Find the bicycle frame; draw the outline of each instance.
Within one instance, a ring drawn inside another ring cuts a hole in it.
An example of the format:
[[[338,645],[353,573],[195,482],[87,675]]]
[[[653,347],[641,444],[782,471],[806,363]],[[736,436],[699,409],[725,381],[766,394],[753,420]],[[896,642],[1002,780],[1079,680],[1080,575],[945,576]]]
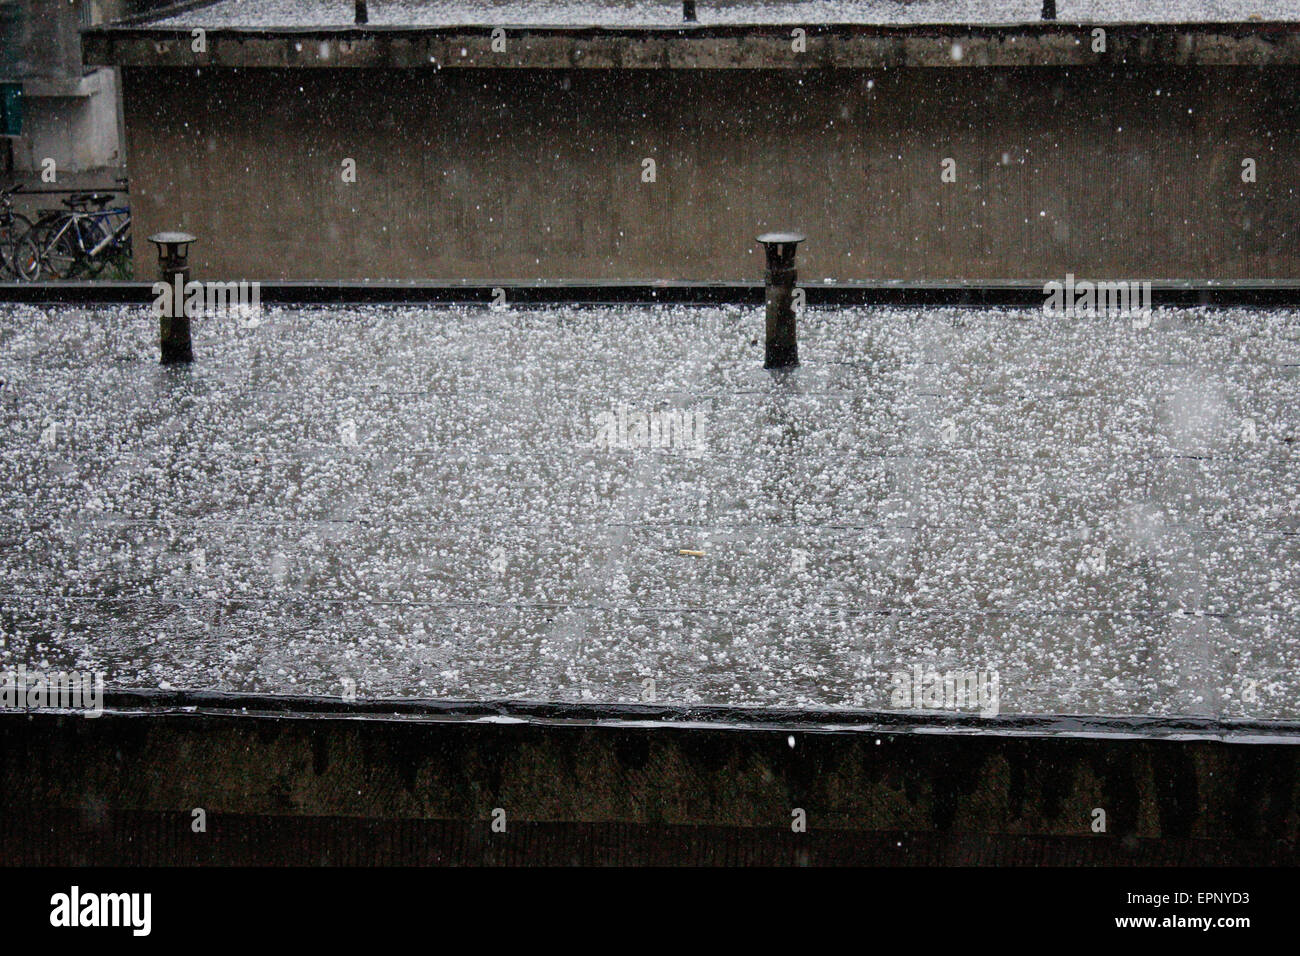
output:
[[[108,220],[108,225],[112,225],[112,219],[117,216],[123,217],[121,222],[114,227],[106,230],[107,234],[95,247],[86,253],[87,257],[93,258],[99,255],[104,249],[118,245],[129,229],[131,224],[131,219],[128,208],[122,207],[87,215],[96,222]]]
[[[63,221],[47,240],[42,255],[46,254],[67,232],[72,227],[77,253],[81,258],[92,259],[98,256],[105,248],[118,244],[129,229],[131,220],[128,207],[121,207],[92,213],[75,210],[57,214]],[[107,231],[107,235],[91,249],[86,248],[83,230],[78,226],[84,222],[99,223],[105,220],[111,221],[116,216],[124,217],[120,224]]]

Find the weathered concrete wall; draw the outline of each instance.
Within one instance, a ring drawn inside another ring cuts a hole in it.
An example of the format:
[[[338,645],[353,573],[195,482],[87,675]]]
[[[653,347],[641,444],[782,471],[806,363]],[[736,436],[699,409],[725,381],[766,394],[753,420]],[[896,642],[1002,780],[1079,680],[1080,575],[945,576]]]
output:
[[[123,161],[121,145],[123,135],[119,112],[119,76],[116,70],[105,68],[83,77],[72,87],[50,87],[31,82],[24,85],[24,136],[15,141],[15,167],[22,172],[39,173],[46,158],[55,160],[58,177],[57,186],[68,187],[67,174],[120,165]]]
[[[13,0],[7,4],[6,21],[15,32],[4,39],[4,49],[17,57],[15,62],[5,64],[0,69],[9,79],[40,78],[50,80],[63,80],[79,77],[83,71],[80,42],[77,30],[81,24],[79,7],[65,0]]]
[[[123,133],[120,122],[118,70],[110,67],[83,67],[79,27],[95,18],[121,11],[125,0],[16,0],[0,3],[0,78],[23,83],[23,135],[12,142],[14,168],[23,173],[41,172],[46,159],[55,161],[59,175],[120,164]]]
[[[193,252],[195,277],[269,279],[756,279],[763,270],[752,236],[767,228],[797,227],[811,236],[800,256],[801,279],[1040,279],[1072,273],[1095,278],[1289,278],[1300,276],[1300,250],[1292,235],[1300,216],[1300,107],[1297,68],[1195,67],[760,71],[187,69],[132,67],[126,69],[126,114],[136,235],[183,227],[201,237]],[[137,241],[137,276],[155,269],[151,246]],[[357,183],[342,182],[343,159],[356,159]],[[1242,183],[1244,158],[1256,160],[1258,182]],[[956,160],[957,182],[941,182],[941,163]],[[656,182],[641,181],[646,158],[656,161]]]

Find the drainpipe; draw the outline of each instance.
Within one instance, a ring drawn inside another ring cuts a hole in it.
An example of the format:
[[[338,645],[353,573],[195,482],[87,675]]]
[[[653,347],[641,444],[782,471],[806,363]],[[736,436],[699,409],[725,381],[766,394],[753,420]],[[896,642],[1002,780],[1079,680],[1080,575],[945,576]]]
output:
[[[368,23],[368,17],[367,4],[366,0],[355,0],[354,11],[355,15],[354,19],[356,25],[364,25]]]
[[[149,237],[149,241],[155,244],[158,250],[161,279],[171,287],[171,308],[159,315],[161,364],[189,363],[193,361],[190,327],[190,320],[185,308],[185,287],[189,280],[188,246],[197,239],[188,233],[178,232],[163,232]]]
[[[774,369],[791,368],[799,365],[797,342],[796,320],[793,308],[793,292],[797,276],[795,261],[798,244],[807,238],[801,233],[764,233],[756,238],[765,247],[766,259],[765,283],[766,287],[766,341],[765,368]]]

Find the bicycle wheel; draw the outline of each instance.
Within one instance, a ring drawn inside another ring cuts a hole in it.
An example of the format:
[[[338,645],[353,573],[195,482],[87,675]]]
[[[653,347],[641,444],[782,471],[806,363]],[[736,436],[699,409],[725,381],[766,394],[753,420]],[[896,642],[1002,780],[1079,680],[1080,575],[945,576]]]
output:
[[[74,270],[88,278],[96,278],[109,263],[112,250],[111,246],[107,246],[96,256],[79,255]],[[82,249],[89,250],[97,248],[100,243],[108,239],[109,233],[105,225],[97,219],[81,220],[79,225],[82,238]],[[71,244],[76,245],[75,241]]]
[[[37,228],[33,225],[20,239],[16,247],[13,262],[14,267],[19,279],[27,281],[38,281],[45,270],[42,254],[42,248]]]
[[[32,231],[40,253],[42,278],[59,280],[72,278],[79,265],[80,255],[73,231],[76,227],[76,223],[69,223],[67,228],[63,228],[64,220],[56,219],[36,224]]]
[[[22,237],[31,227],[30,220],[20,214],[14,214],[6,221],[0,222],[0,277],[17,277],[17,270],[15,264],[15,257],[18,244]]]
[[[43,216],[31,226],[19,241],[15,252],[14,265],[20,279],[28,281],[38,281],[45,278],[57,278],[48,260],[48,249],[55,230],[61,225],[62,217],[57,214]]]
[[[131,279],[133,275],[131,241],[129,232],[114,245],[110,247],[106,256],[110,277],[117,279]]]

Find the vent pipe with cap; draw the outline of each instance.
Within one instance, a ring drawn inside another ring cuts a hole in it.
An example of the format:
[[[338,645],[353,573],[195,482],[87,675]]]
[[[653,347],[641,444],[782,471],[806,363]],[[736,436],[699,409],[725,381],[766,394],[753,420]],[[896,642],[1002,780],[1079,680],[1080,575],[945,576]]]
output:
[[[766,339],[765,368],[774,369],[791,368],[799,365],[796,322],[793,306],[793,295],[797,274],[795,259],[798,244],[806,239],[805,235],[790,232],[760,234],[756,239],[765,247],[766,259],[765,283],[766,287]]]

